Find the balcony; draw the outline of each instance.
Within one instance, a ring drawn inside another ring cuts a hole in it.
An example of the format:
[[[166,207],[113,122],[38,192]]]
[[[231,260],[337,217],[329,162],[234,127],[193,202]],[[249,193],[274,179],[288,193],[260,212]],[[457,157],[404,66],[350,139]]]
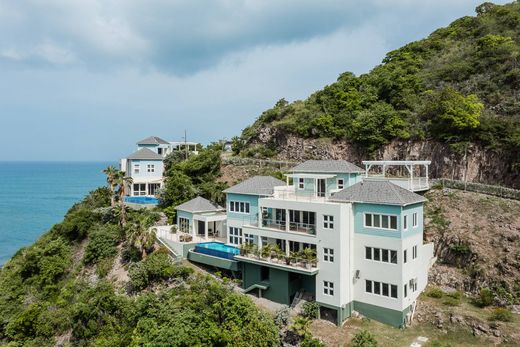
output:
[[[309,248],[299,252],[293,252],[287,253],[276,247],[271,247],[269,244],[259,249],[256,245],[248,244],[242,244],[240,255],[235,256],[235,260],[252,263],[259,265],[271,267],[287,271],[310,275],[316,274],[319,270],[315,251]]]
[[[274,187],[274,193],[272,199],[308,202],[325,202],[327,199],[325,193],[319,194],[314,192],[300,191],[296,191],[295,186],[293,185],[288,185],[286,186],[282,186]]]

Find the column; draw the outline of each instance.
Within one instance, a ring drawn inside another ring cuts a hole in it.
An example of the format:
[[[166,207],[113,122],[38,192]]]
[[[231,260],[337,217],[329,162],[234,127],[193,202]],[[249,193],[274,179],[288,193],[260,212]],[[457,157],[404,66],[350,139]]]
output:
[[[286,250],[285,249],[286,253],[286,256],[289,257],[290,255],[290,249],[289,240],[285,240]]]
[[[285,229],[287,232],[290,231],[290,219],[289,210],[287,209],[285,209],[286,218],[285,221]]]
[[[263,245],[262,241],[262,237],[260,236],[256,236],[258,239],[258,249],[262,249]]]
[[[205,235],[205,239],[208,239],[208,225],[207,221],[204,221]]]
[[[263,207],[261,206],[259,206],[258,221],[258,227],[262,227],[263,225]]]

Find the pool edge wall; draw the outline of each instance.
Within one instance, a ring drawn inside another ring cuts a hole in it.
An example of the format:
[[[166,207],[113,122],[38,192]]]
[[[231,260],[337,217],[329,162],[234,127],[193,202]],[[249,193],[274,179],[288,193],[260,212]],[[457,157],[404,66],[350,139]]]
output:
[[[239,271],[239,265],[238,261],[222,258],[206,254],[200,253],[190,250],[187,257],[190,261],[215,267],[232,271]]]

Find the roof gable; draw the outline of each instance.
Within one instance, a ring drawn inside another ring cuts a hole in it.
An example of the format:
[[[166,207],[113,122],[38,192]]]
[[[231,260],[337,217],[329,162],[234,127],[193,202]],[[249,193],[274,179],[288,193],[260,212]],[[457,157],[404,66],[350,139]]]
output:
[[[264,196],[267,195],[272,195],[274,192],[274,186],[281,186],[286,184],[282,181],[271,176],[254,176],[244,181],[223,191],[226,193],[230,193],[243,194]]]
[[[163,157],[160,155],[147,148],[142,148],[127,157],[128,160],[163,160]]]
[[[427,199],[422,196],[392,183],[387,180],[381,180],[365,179],[365,180],[344,189],[332,195],[330,200],[339,201],[358,202],[362,203],[381,204],[405,206],[412,204],[425,202]]]
[[[365,170],[345,160],[308,160],[298,165],[291,169],[292,172],[311,173],[361,173],[365,172]]]
[[[137,142],[137,145],[155,145],[164,144],[168,144],[170,143],[166,141],[159,137],[153,136],[151,136]]]
[[[199,196],[175,207],[176,210],[180,210],[188,212],[205,212],[224,211],[224,208],[219,205]]]

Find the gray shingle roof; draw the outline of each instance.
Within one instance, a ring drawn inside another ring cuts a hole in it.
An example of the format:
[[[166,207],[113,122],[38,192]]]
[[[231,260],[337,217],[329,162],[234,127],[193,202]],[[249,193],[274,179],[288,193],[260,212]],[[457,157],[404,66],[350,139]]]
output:
[[[199,196],[182,204],[178,206],[174,209],[189,212],[207,212],[220,211],[224,211],[224,208],[219,205],[208,200]]]
[[[380,180],[366,179],[362,182],[360,182],[344,189],[332,195],[330,199],[337,201],[361,202],[377,204],[381,204],[398,205],[403,206],[427,201],[424,197],[392,183],[387,180]]]
[[[153,145],[164,144],[168,144],[170,143],[158,137],[154,136],[151,136],[137,142],[137,145]]]
[[[232,193],[254,195],[272,195],[274,191],[274,186],[282,186],[286,183],[282,181],[271,176],[255,176],[244,181],[223,191],[226,193]]]
[[[291,169],[292,172],[311,173],[360,173],[365,172],[365,170],[347,161],[343,160],[308,160],[298,165]]]
[[[127,157],[127,159],[132,160],[163,160],[163,157],[160,155],[147,148],[142,148]]]

